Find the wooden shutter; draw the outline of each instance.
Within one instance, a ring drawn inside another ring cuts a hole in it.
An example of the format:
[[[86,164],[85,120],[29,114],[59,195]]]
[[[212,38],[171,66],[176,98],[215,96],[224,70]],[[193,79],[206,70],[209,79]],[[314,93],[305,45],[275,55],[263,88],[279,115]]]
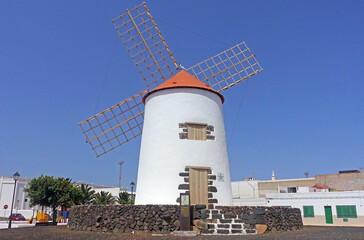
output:
[[[304,214],[304,216],[305,218],[310,217],[314,217],[314,207],[312,206],[303,206]]]
[[[349,205],[345,206],[336,206],[337,213],[337,217],[340,218],[357,218],[356,207],[355,205]]]
[[[188,139],[191,140],[199,140],[206,141],[207,134],[206,133],[207,129],[207,125],[203,124],[199,124],[189,123],[187,125],[188,135]]]

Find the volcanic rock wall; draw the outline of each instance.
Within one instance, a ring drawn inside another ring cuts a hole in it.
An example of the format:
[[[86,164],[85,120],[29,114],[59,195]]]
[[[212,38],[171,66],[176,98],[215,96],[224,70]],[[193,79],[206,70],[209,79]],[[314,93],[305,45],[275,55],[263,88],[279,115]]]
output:
[[[256,224],[266,224],[268,228],[267,227],[267,231],[278,231],[297,230],[303,228],[303,224],[300,209],[296,208],[286,207],[261,207],[239,206],[228,206],[224,207],[221,207],[221,212],[224,214],[235,214],[239,216],[243,221],[245,223],[253,225]]]
[[[71,229],[87,231],[122,232],[142,231],[155,233],[164,232],[162,233],[172,232],[180,229],[180,210],[178,205],[114,205],[110,206],[100,205],[93,205],[89,206],[75,206],[70,209],[68,227]],[[294,230],[299,229],[303,227],[300,209],[285,207],[248,207],[228,206],[224,207],[218,206],[223,214],[234,214],[239,216],[245,224],[249,224],[254,229],[256,224],[267,224],[267,231]],[[205,218],[199,215],[197,218]],[[199,211],[191,211],[194,213]]]
[[[94,231],[101,231],[108,232],[106,231],[123,232],[141,231],[150,232],[171,232],[179,229],[180,223],[179,219],[180,217],[180,210],[178,205],[106,205],[91,205],[89,206],[75,206],[70,209],[69,221],[68,225],[70,229]]]

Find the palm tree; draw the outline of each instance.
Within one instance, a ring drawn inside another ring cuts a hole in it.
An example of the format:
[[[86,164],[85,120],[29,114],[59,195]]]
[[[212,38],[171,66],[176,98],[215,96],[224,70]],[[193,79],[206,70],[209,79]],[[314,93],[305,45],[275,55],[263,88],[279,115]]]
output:
[[[93,204],[99,204],[106,205],[111,204],[115,202],[115,199],[110,192],[106,192],[102,191],[101,192],[96,194],[95,197],[94,201],[93,199]]]
[[[83,184],[82,183],[80,188],[83,194],[83,196],[81,200],[81,203],[84,204],[89,204],[94,200],[95,196],[95,192],[92,188],[87,185]]]
[[[117,202],[120,204],[128,204],[129,202],[130,197],[128,193],[124,191],[125,192],[120,192],[118,197]]]

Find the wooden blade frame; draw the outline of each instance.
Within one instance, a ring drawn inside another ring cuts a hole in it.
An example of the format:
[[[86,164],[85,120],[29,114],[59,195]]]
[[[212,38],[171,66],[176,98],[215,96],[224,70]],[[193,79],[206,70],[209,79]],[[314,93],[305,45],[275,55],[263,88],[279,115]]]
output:
[[[144,112],[144,107],[142,102],[142,98],[149,90],[145,90],[123,101],[84,121],[79,124],[88,141],[85,142],[89,143],[98,157],[133,139],[142,134],[142,126],[144,118],[143,114]]]
[[[112,20],[113,23],[121,38],[148,87],[162,79],[166,80],[172,76],[179,68],[177,63],[159,30],[145,3],[144,3],[130,10],[127,10],[124,14]]]
[[[144,2],[143,3],[113,20],[112,21],[122,40],[148,87],[153,85],[162,79],[165,81],[176,73],[179,67],[160,32],[154,20]],[[143,96],[150,90],[147,89],[123,101],[80,123],[79,124],[87,140],[98,157],[133,139],[142,134],[142,127],[144,119],[144,107],[142,101]],[[235,46],[188,69],[187,71],[219,92],[223,91],[256,74],[263,70],[254,56],[244,42]]]
[[[256,59],[254,54],[250,50],[244,42],[243,42],[231,48],[226,50],[219,54],[193,66],[186,70],[200,80],[212,87],[215,91],[221,92],[237,84],[258,73],[263,70]]]

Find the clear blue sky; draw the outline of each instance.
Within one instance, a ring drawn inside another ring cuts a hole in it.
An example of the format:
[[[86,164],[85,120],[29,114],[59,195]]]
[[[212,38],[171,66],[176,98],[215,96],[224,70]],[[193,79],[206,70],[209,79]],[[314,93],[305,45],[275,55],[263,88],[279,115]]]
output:
[[[236,181],[250,175],[260,179],[269,179],[273,169],[278,179],[304,177],[303,172],[308,171],[310,175],[335,173],[343,169],[357,169],[364,166],[364,1],[193,1],[146,1],[152,14],[157,20],[160,29],[177,60],[187,67],[226,49],[225,45],[195,35],[163,23],[167,22],[233,45],[244,40],[255,53],[265,71],[222,93],[225,97],[224,111],[232,179]],[[96,158],[77,124],[98,112],[146,88],[142,79],[113,27],[111,20],[142,1],[10,1],[2,1],[0,14],[0,176],[10,176],[17,170],[23,177],[36,177],[42,174],[69,177],[77,181],[117,186],[118,182],[118,161],[124,160],[123,185],[128,186],[131,181],[136,181],[140,141],[140,137],[100,158]],[[114,53],[105,84],[101,91],[110,60]],[[245,91],[245,96],[239,113],[238,108]]]

